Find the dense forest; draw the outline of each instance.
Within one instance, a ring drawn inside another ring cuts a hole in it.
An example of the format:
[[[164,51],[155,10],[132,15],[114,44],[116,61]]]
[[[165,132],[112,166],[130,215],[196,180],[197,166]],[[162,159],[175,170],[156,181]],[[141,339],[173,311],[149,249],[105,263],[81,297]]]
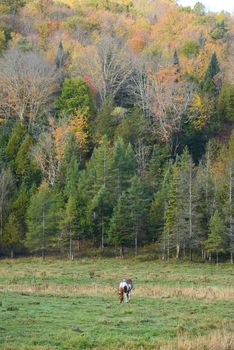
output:
[[[230,13],[207,13],[203,4],[198,1],[193,8],[180,6],[173,0],[1,0],[0,5],[0,255],[31,254],[67,254],[72,259],[85,246],[107,253],[111,251],[123,255],[127,248],[137,253],[139,248],[150,245],[162,259],[176,258],[223,259],[233,262],[234,244],[234,135],[232,131],[234,124],[234,17]]]

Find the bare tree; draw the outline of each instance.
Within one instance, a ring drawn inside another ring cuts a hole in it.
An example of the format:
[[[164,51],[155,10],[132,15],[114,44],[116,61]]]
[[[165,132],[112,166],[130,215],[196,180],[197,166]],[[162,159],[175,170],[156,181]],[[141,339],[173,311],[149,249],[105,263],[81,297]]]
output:
[[[151,79],[150,79],[147,68],[148,63],[138,57],[133,60],[134,65],[134,69],[131,76],[130,82],[130,86],[129,86],[134,103],[140,107],[143,112],[144,117],[149,118],[152,114],[152,106],[154,98],[154,91]]]
[[[132,68],[130,56],[122,44],[110,36],[102,35],[96,45],[96,47],[88,47],[83,52],[78,55],[78,59],[74,66],[74,74],[79,74],[89,76],[99,93],[101,101],[102,101],[108,96],[115,98],[119,91],[124,85],[132,72]]]
[[[156,133],[160,136],[161,139],[170,145],[171,149],[174,147],[175,152],[178,146],[177,140],[173,146],[173,136],[178,134],[181,130],[183,125],[188,121],[188,117],[186,114],[186,112],[193,96],[194,89],[193,84],[178,79],[175,74],[170,75],[170,70],[167,75],[169,76],[164,79],[158,78],[157,74],[153,76],[154,96],[155,96],[154,101],[152,107],[152,111],[154,115],[156,128],[155,129]]]
[[[53,185],[54,183],[58,168],[58,161],[56,157],[56,152],[53,138],[52,137],[51,133],[47,132],[40,134],[40,136],[38,142],[33,149],[32,152],[33,155],[42,172],[43,175],[47,182]]]
[[[0,110],[5,117],[14,116],[20,119],[28,122],[29,126],[39,115],[47,110],[52,96],[56,89],[56,75],[54,67],[49,64],[42,56],[34,52],[22,52],[15,50],[10,50],[0,60]]]
[[[9,196],[13,188],[14,180],[13,181],[13,176],[10,170],[8,169],[2,169],[1,173],[0,174],[0,241],[2,240],[3,230],[3,218],[4,212],[7,206]]]

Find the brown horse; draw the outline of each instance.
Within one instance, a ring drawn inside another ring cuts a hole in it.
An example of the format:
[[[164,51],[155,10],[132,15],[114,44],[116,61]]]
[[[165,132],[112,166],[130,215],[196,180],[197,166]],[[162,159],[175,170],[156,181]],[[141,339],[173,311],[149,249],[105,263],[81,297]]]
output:
[[[121,281],[119,285],[119,300],[121,304],[124,300],[127,302],[131,301],[130,300],[130,297],[131,291],[133,288],[133,284],[131,279],[127,278]]]

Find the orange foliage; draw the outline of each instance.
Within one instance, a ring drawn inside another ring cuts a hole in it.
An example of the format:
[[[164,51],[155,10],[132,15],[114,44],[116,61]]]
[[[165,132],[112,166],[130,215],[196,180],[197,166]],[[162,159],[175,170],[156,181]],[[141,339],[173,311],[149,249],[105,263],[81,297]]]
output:
[[[70,118],[69,118],[68,122],[64,122],[59,126],[54,128],[53,132],[53,136],[55,141],[56,155],[59,161],[62,157],[68,141],[69,139],[69,135],[74,134],[79,145],[82,151],[85,152],[87,151],[87,144],[89,135],[88,134],[88,128],[87,117],[86,113],[82,113],[78,110],[77,109],[77,114]]]

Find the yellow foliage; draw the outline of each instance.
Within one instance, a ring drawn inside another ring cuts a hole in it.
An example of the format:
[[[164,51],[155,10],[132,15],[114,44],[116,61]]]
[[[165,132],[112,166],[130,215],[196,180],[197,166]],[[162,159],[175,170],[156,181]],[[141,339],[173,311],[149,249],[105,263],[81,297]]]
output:
[[[195,94],[194,98],[193,99],[192,104],[189,111],[191,113],[192,119],[192,124],[194,125],[195,129],[201,129],[206,126],[209,120],[209,117],[206,112],[206,109],[201,98],[199,94]]]
[[[59,161],[62,157],[68,141],[69,139],[69,135],[74,134],[76,138],[76,140],[80,147],[83,152],[87,152],[87,145],[89,134],[88,136],[88,131],[87,114],[78,110],[74,116],[70,117],[68,121],[63,123],[59,126],[54,128],[53,135],[55,142],[56,154]]]

